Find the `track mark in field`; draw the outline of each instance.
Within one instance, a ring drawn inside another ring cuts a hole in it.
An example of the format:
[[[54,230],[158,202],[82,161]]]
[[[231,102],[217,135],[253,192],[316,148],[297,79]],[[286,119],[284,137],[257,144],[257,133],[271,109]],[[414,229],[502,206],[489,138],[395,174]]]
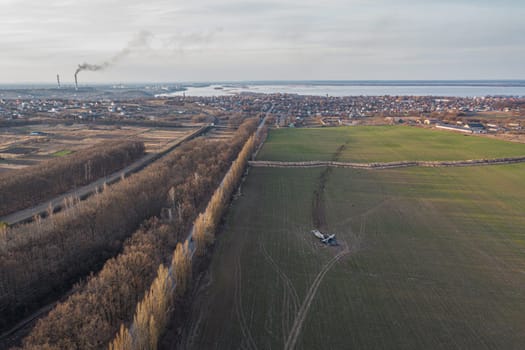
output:
[[[313,225],[318,229],[322,230],[326,230],[326,222],[325,199],[325,189],[328,178],[331,172],[330,168],[326,168],[321,174],[318,181],[317,187],[314,191],[313,201],[312,206],[312,211]]]
[[[288,333],[290,327],[293,321],[292,316],[296,314],[299,306],[299,298],[296,290],[292,282],[288,276],[282,270],[271,256],[266,249],[265,245],[261,241],[260,245],[260,249],[263,254],[265,258],[270,264],[282,281],[284,286],[283,293],[282,318],[281,316],[282,328],[283,336]],[[292,311],[290,311],[290,299],[291,303]]]
[[[361,222],[359,234],[360,236],[364,234],[366,231],[366,215],[362,215],[361,220]]]
[[[372,214],[379,209],[384,205],[390,202],[392,198],[388,197],[387,197],[374,206],[363,213],[362,216],[368,216],[371,214]]]
[[[343,220],[337,222],[338,227],[339,226],[346,226],[358,218],[360,218],[361,222],[360,225],[362,226],[363,222],[362,221],[367,219],[369,215],[373,214],[382,207],[386,204],[387,204],[393,199],[389,198],[385,198],[385,199],[381,201],[377,204],[371,208],[360,214],[346,218]],[[359,234],[367,233],[364,231],[366,228],[366,224],[365,222],[365,227],[360,227],[360,231]]]
[[[195,311],[190,311],[198,316],[196,319],[192,318],[188,328],[187,335],[184,335],[178,344],[174,342],[171,347],[172,349],[179,348],[183,348],[187,349],[194,348],[197,340],[204,324],[205,324],[205,314],[209,307],[209,301],[197,303],[198,307]],[[206,294],[213,282],[213,275],[211,270],[208,270],[203,277],[199,278],[197,282],[197,289],[192,292],[191,299],[195,300],[199,299],[206,300],[201,297]]]
[[[299,298],[296,289],[293,284],[289,277],[283,272],[275,261],[268,252],[265,247],[261,242],[261,249],[265,257],[270,263],[272,265],[283,281],[286,287],[290,293],[291,294],[295,309],[297,309],[297,308],[299,304]]]
[[[321,173],[317,183],[317,187],[314,191],[313,201],[312,206],[312,211],[313,225],[318,229],[323,230],[327,230],[326,223],[325,194],[326,185],[331,174],[333,170],[331,167],[326,167]],[[337,161],[340,157],[342,153],[345,149],[349,141],[345,142],[347,143],[341,145],[332,156],[332,161]]]
[[[360,249],[362,243],[364,239],[366,232],[367,221],[368,215],[364,213],[361,217],[359,233],[356,235],[354,235],[353,247],[356,249]]]
[[[351,251],[345,243],[345,249],[339,253],[325,264],[314,280],[307,293],[295,318],[294,323],[285,343],[284,350],[290,350],[294,349],[299,335],[300,335],[304,321],[308,313],[310,307],[318,289],[323,279],[330,269],[343,257]]]
[[[243,336],[243,340],[240,347],[245,347],[250,350],[257,350],[257,346],[252,336],[249,328],[246,322],[244,311],[242,305],[242,276],[240,258],[238,255],[236,260],[235,275],[235,288],[234,292],[235,308],[239,322],[241,332]]]

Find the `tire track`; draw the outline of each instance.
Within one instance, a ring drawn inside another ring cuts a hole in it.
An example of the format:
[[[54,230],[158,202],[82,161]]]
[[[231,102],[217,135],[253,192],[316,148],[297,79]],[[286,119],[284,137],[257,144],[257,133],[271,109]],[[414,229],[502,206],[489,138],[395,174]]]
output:
[[[186,335],[183,335],[177,345],[172,344],[171,349],[182,348],[187,349],[194,348],[200,332],[206,323],[204,319],[205,315],[205,310],[209,309],[209,301],[199,303],[197,308],[194,312],[193,307],[191,313],[198,315],[196,319],[191,318]],[[213,283],[213,275],[210,269],[205,275],[196,282],[197,289],[193,291],[190,298],[195,301],[198,298],[202,298]]]
[[[249,328],[247,324],[242,306],[242,278],[240,258],[238,255],[236,261],[235,275],[235,279],[236,283],[234,293],[235,308],[243,337],[243,342],[246,342],[246,347],[250,350],[257,350],[257,346],[252,336]]]
[[[271,256],[266,249],[265,245],[261,241],[260,245],[260,249],[265,259],[269,262],[273,269],[278,275],[282,281],[284,286],[283,293],[281,325],[283,337],[288,333],[292,325],[293,320],[292,317],[297,313],[299,306],[299,297],[295,288],[291,280],[282,270]],[[292,310],[290,310],[290,300],[291,304]]]
[[[295,306],[294,312],[297,311],[299,304],[299,297],[297,291],[289,277],[282,271],[275,261],[270,255],[263,244],[261,242],[261,250],[266,258],[274,268],[274,270],[278,273],[281,278],[292,296],[292,300]]]
[[[350,250],[347,245],[344,250],[339,253],[325,264],[321,270],[317,275],[314,281],[310,287],[296,316],[291,330],[286,340],[284,348],[286,350],[291,350],[295,348],[298,337],[301,333],[302,327],[315,296],[320,285],[325,276],[332,267],[341,259],[350,252]]]
[[[366,219],[367,219],[366,215],[362,215],[361,220],[361,222],[359,234],[360,235],[364,234],[366,231]]]
[[[287,333],[289,323],[290,325],[291,314],[289,308],[289,295],[286,290],[286,288],[283,288],[282,291],[283,297],[282,295],[282,300],[281,321],[281,329],[283,336]]]
[[[368,214],[362,214],[361,217],[360,229],[358,234],[356,238],[355,236],[355,241],[354,243],[357,249],[359,249],[366,233],[366,229],[367,221]]]
[[[391,198],[386,198],[374,206],[364,212],[344,219],[337,222],[337,226],[348,226],[349,229],[351,229],[350,225],[353,221],[358,219],[363,220],[367,220],[368,216],[373,214],[386,204],[387,204],[393,199]],[[365,233],[361,227],[360,228],[359,234]],[[362,225],[362,221],[360,221],[360,225]],[[366,223],[365,226],[366,228]]]

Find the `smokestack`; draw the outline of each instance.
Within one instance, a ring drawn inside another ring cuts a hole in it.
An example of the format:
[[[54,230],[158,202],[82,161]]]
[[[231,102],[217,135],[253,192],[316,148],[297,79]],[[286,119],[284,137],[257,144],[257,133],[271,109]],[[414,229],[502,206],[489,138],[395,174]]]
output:
[[[61,88],[60,81],[60,77],[58,73],[57,75],[57,82],[59,90]]]
[[[75,80],[75,87],[78,91],[78,82],[77,78],[79,73],[82,71],[100,71],[104,70],[109,67],[116,62],[116,58],[113,58],[112,61],[108,61],[104,62],[101,64],[91,64],[87,63],[79,64],[74,74]]]

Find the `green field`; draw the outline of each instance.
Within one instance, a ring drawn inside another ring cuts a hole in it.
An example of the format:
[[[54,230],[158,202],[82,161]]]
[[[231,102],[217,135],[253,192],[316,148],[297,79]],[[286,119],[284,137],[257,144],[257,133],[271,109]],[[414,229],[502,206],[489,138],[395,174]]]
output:
[[[525,188],[525,164],[464,168],[409,168],[382,170],[252,168],[242,188],[242,194],[229,211],[223,231],[218,237],[207,279],[203,281],[191,313],[191,321],[185,332],[183,348],[193,349],[521,349],[525,347]],[[336,233],[340,246],[325,247],[309,233],[316,225],[326,232]],[[272,147],[278,136],[272,135],[263,152]]]
[[[332,160],[336,151],[342,148],[337,160],[356,162],[383,162],[409,160],[459,160],[521,156],[525,156],[525,144],[516,144],[477,136],[411,127],[389,126],[372,126],[370,127],[349,127],[313,129],[278,129],[271,132],[267,142],[257,158],[261,160],[298,161],[317,160]]]
[[[73,151],[69,150],[63,150],[55,152],[51,155],[54,157],[62,157],[73,153]]]

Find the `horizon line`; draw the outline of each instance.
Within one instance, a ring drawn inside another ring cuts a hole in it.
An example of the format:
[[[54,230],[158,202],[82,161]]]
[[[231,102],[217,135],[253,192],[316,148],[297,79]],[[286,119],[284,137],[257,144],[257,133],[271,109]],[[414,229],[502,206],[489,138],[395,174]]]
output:
[[[165,81],[110,81],[106,82],[90,81],[83,82],[78,85],[115,85],[154,84],[158,85],[167,84],[177,85],[190,84],[217,84],[240,83],[330,83],[418,83],[425,82],[448,83],[480,83],[503,82],[525,82],[525,78],[515,78],[511,79],[269,79],[259,80],[255,79],[249,80],[209,80]],[[0,86],[5,85],[51,85],[56,86],[57,82],[37,81],[23,81],[19,82],[0,82]],[[61,85],[74,85],[74,81],[63,81]]]

